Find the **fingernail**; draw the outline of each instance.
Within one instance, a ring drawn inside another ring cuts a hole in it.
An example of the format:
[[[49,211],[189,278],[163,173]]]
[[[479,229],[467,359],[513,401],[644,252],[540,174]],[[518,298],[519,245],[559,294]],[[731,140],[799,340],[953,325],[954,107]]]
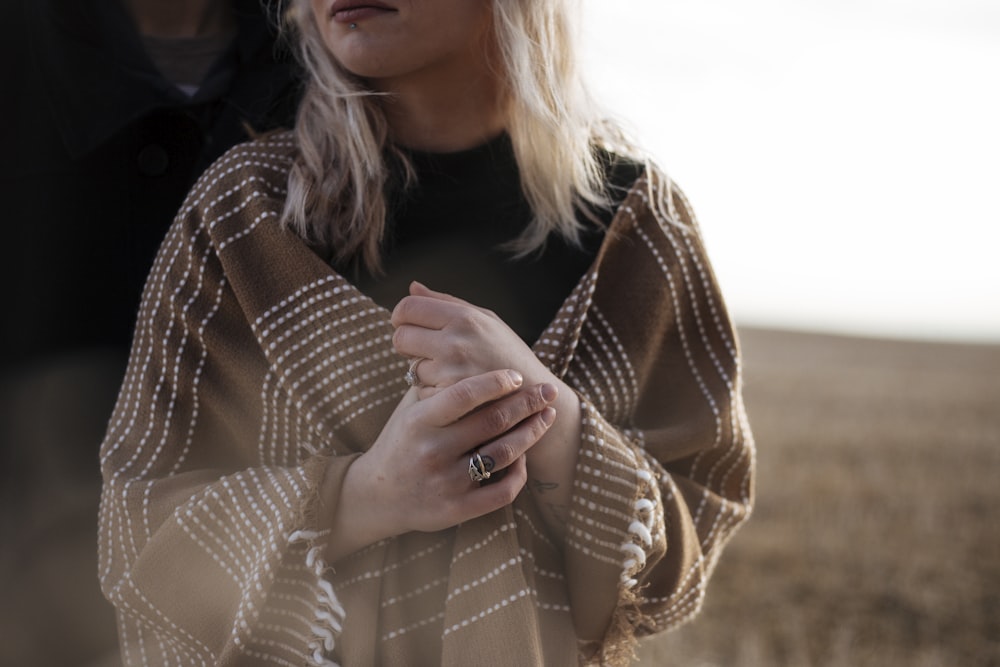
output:
[[[551,407],[547,407],[540,413],[540,417],[544,425],[547,427],[551,426],[555,420],[556,416],[556,410]]]
[[[558,389],[553,385],[548,383],[544,383],[540,389],[542,398],[547,402],[553,402],[558,395]]]
[[[509,370],[508,374],[515,386],[519,386],[523,383],[523,379],[522,375],[518,372],[513,370]]]

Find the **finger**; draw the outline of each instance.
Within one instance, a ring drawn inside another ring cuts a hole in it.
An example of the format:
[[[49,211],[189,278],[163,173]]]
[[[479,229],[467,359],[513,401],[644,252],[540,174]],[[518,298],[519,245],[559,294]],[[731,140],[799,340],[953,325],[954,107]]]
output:
[[[495,312],[458,297],[447,293],[433,290],[417,281],[412,281],[410,287],[410,294],[414,296],[422,296],[427,297],[472,309],[488,316],[495,317]]]
[[[440,391],[474,374],[476,372],[466,370],[467,367],[439,362],[427,357],[414,357],[417,363],[414,372],[416,376],[416,383],[414,387],[417,391],[418,400],[424,400],[436,394]]]
[[[434,426],[443,427],[453,424],[463,417],[481,406],[489,404],[511,394],[521,387],[523,380],[519,372],[508,369],[488,372],[464,379],[450,386],[426,400],[419,401],[415,407],[423,412],[427,423]],[[481,438],[470,442],[482,442]]]
[[[525,485],[527,480],[526,459],[522,456],[511,464],[502,478],[492,483],[478,486],[470,480],[466,480],[473,488],[472,492],[466,494],[463,498],[463,506],[469,513],[471,517],[481,516],[511,504]]]
[[[504,470],[520,458],[543,437],[556,418],[556,411],[553,407],[549,406],[519,423],[516,427],[506,432],[498,438],[481,446],[476,450],[482,458],[487,471],[494,473]]]
[[[412,358],[425,358],[429,359],[440,358],[448,343],[443,339],[440,331],[410,324],[403,324],[394,331],[392,338],[392,343],[395,351],[404,356]]]
[[[414,296],[421,296],[428,297],[443,301],[466,306],[482,311],[483,309],[467,301],[453,295],[443,292],[436,291],[417,281],[412,281],[409,287],[409,293]]]
[[[483,443],[491,441],[509,432],[530,417],[543,411],[554,400],[557,392],[552,384],[543,383],[529,387],[498,400],[482,406],[464,417],[451,428],[452,432],[459,442],[470,443]],[[501,458],[502,464],[507,465],[520,454],[505,444]]]
[[[443,384],[440,386],[429,384],[422,384],[418,388],[418,400],[425,400],[437,394],[446,389],[448,385]]]
[[[421,360],[415,372],[418,377],[420,387],[437,386],[446,387],[463,379],[482,372],[482,368],[471,364],[474,351],[471,345],[463,339],[419,327],[406,325],[396,330],[393,336],[393,346],[398,353],[408,358]],[[422,391],[421,398],[427,397]]]
[[[411,386],[417,391],[418,399],[422,400],[427,397],[422,393],[423,389],[435,386],[434,378],[436,374],[431,366],[433,364],[433,360],[427,357],[414,355],[407,355],[412,357],[410,363],[405,379],[409,383],[411,379],[410,374],[412,370],[414,383]]]
[[[410,295],[401,299],[393,309],[390,320],[391,324],[396,327],[408,324],[424,327],[429,329],[440,330],[458,318],[467,317],[477,309],[468,305],[439,299],[429,296],[418,296]]]

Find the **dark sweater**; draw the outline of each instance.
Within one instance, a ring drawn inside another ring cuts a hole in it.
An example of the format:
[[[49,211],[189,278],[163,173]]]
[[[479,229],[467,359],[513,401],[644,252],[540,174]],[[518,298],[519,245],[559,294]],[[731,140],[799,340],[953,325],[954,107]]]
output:
[[[635,181],[642,167],[632,161],[604,159],[613,203],[612,209],[595,211],[603,225],[596,225],[581,213],[578,218],[585,228],[578,248],[553,233],[541,252],[518,258],[501,246],[519,235],[530,222],[531,210],[522,191],[511,142],[506,133],[484,145],[465,151],[443,154],[408,151],[417,176],[416,185],[404,191],[397,187],[390,196],[391,207],[384,258],[385,275],[376,277],[366,272],[352,277],[365,293],[390,310],[407,293],[409,282],[416,279],[432,289],[447,292],[494,311],[529,344],[534,343],[593,260],[604,234],[604,225],[609,223],[627,188]]]

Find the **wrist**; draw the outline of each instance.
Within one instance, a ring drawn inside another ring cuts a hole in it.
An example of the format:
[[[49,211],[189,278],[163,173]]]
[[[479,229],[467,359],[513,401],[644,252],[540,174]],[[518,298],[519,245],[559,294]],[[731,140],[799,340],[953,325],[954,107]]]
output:
[[[370,458],[362,453],[349,465],[337,484],[324,484],[323,499],[325,506],[333,508],[329,518],[330,534],[325,555],[328,563],[333,563],[348,555],[397,533],[392,512],[383,511],[383,499],[376,493],[372,493],[373,485],[369,468]]]
[[[565,383],[550,374],[550,379],[545,380],[557,388],[558,395],[551,405],[556,411],[555,421],[538,443],[527,452],[529,465],[553,474],[565,480],[572,480],[582,431],[580,399],[574,390]]]

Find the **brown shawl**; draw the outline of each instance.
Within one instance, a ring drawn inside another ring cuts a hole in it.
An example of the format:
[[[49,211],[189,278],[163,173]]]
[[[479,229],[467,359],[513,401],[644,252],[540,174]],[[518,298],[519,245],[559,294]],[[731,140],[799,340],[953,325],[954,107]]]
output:
[[[534,346],[536,354],[579,393],[583,407],[583,431],[565,546],[554,543],[527,491],[510,506],[441,533],[410,533],[372,545],[329,567],[321,558],[330,508],[318,506],[316,488],[325,475],[335,482],[375,438],[405,390],[406,361],[392,351],[389,314],[338,274],[278,221],[295,146],[286,132],[234,147],[205,173],[188,197],[164,241],[146,285],[128,370],[101,451],[100,580],[119,616],[122,657],[126,665],[375,665],[562,665],[628,662],[634,638],[676,626],[696,615],[722,547],[751,511],[755,451],[742,403],[739,348],[688,204],[656,170],[638,181],[619,210],[595,262]],[[600,645],[584,645],[575,638],[571,612],[578,617],[591,615],[609,628]]]

